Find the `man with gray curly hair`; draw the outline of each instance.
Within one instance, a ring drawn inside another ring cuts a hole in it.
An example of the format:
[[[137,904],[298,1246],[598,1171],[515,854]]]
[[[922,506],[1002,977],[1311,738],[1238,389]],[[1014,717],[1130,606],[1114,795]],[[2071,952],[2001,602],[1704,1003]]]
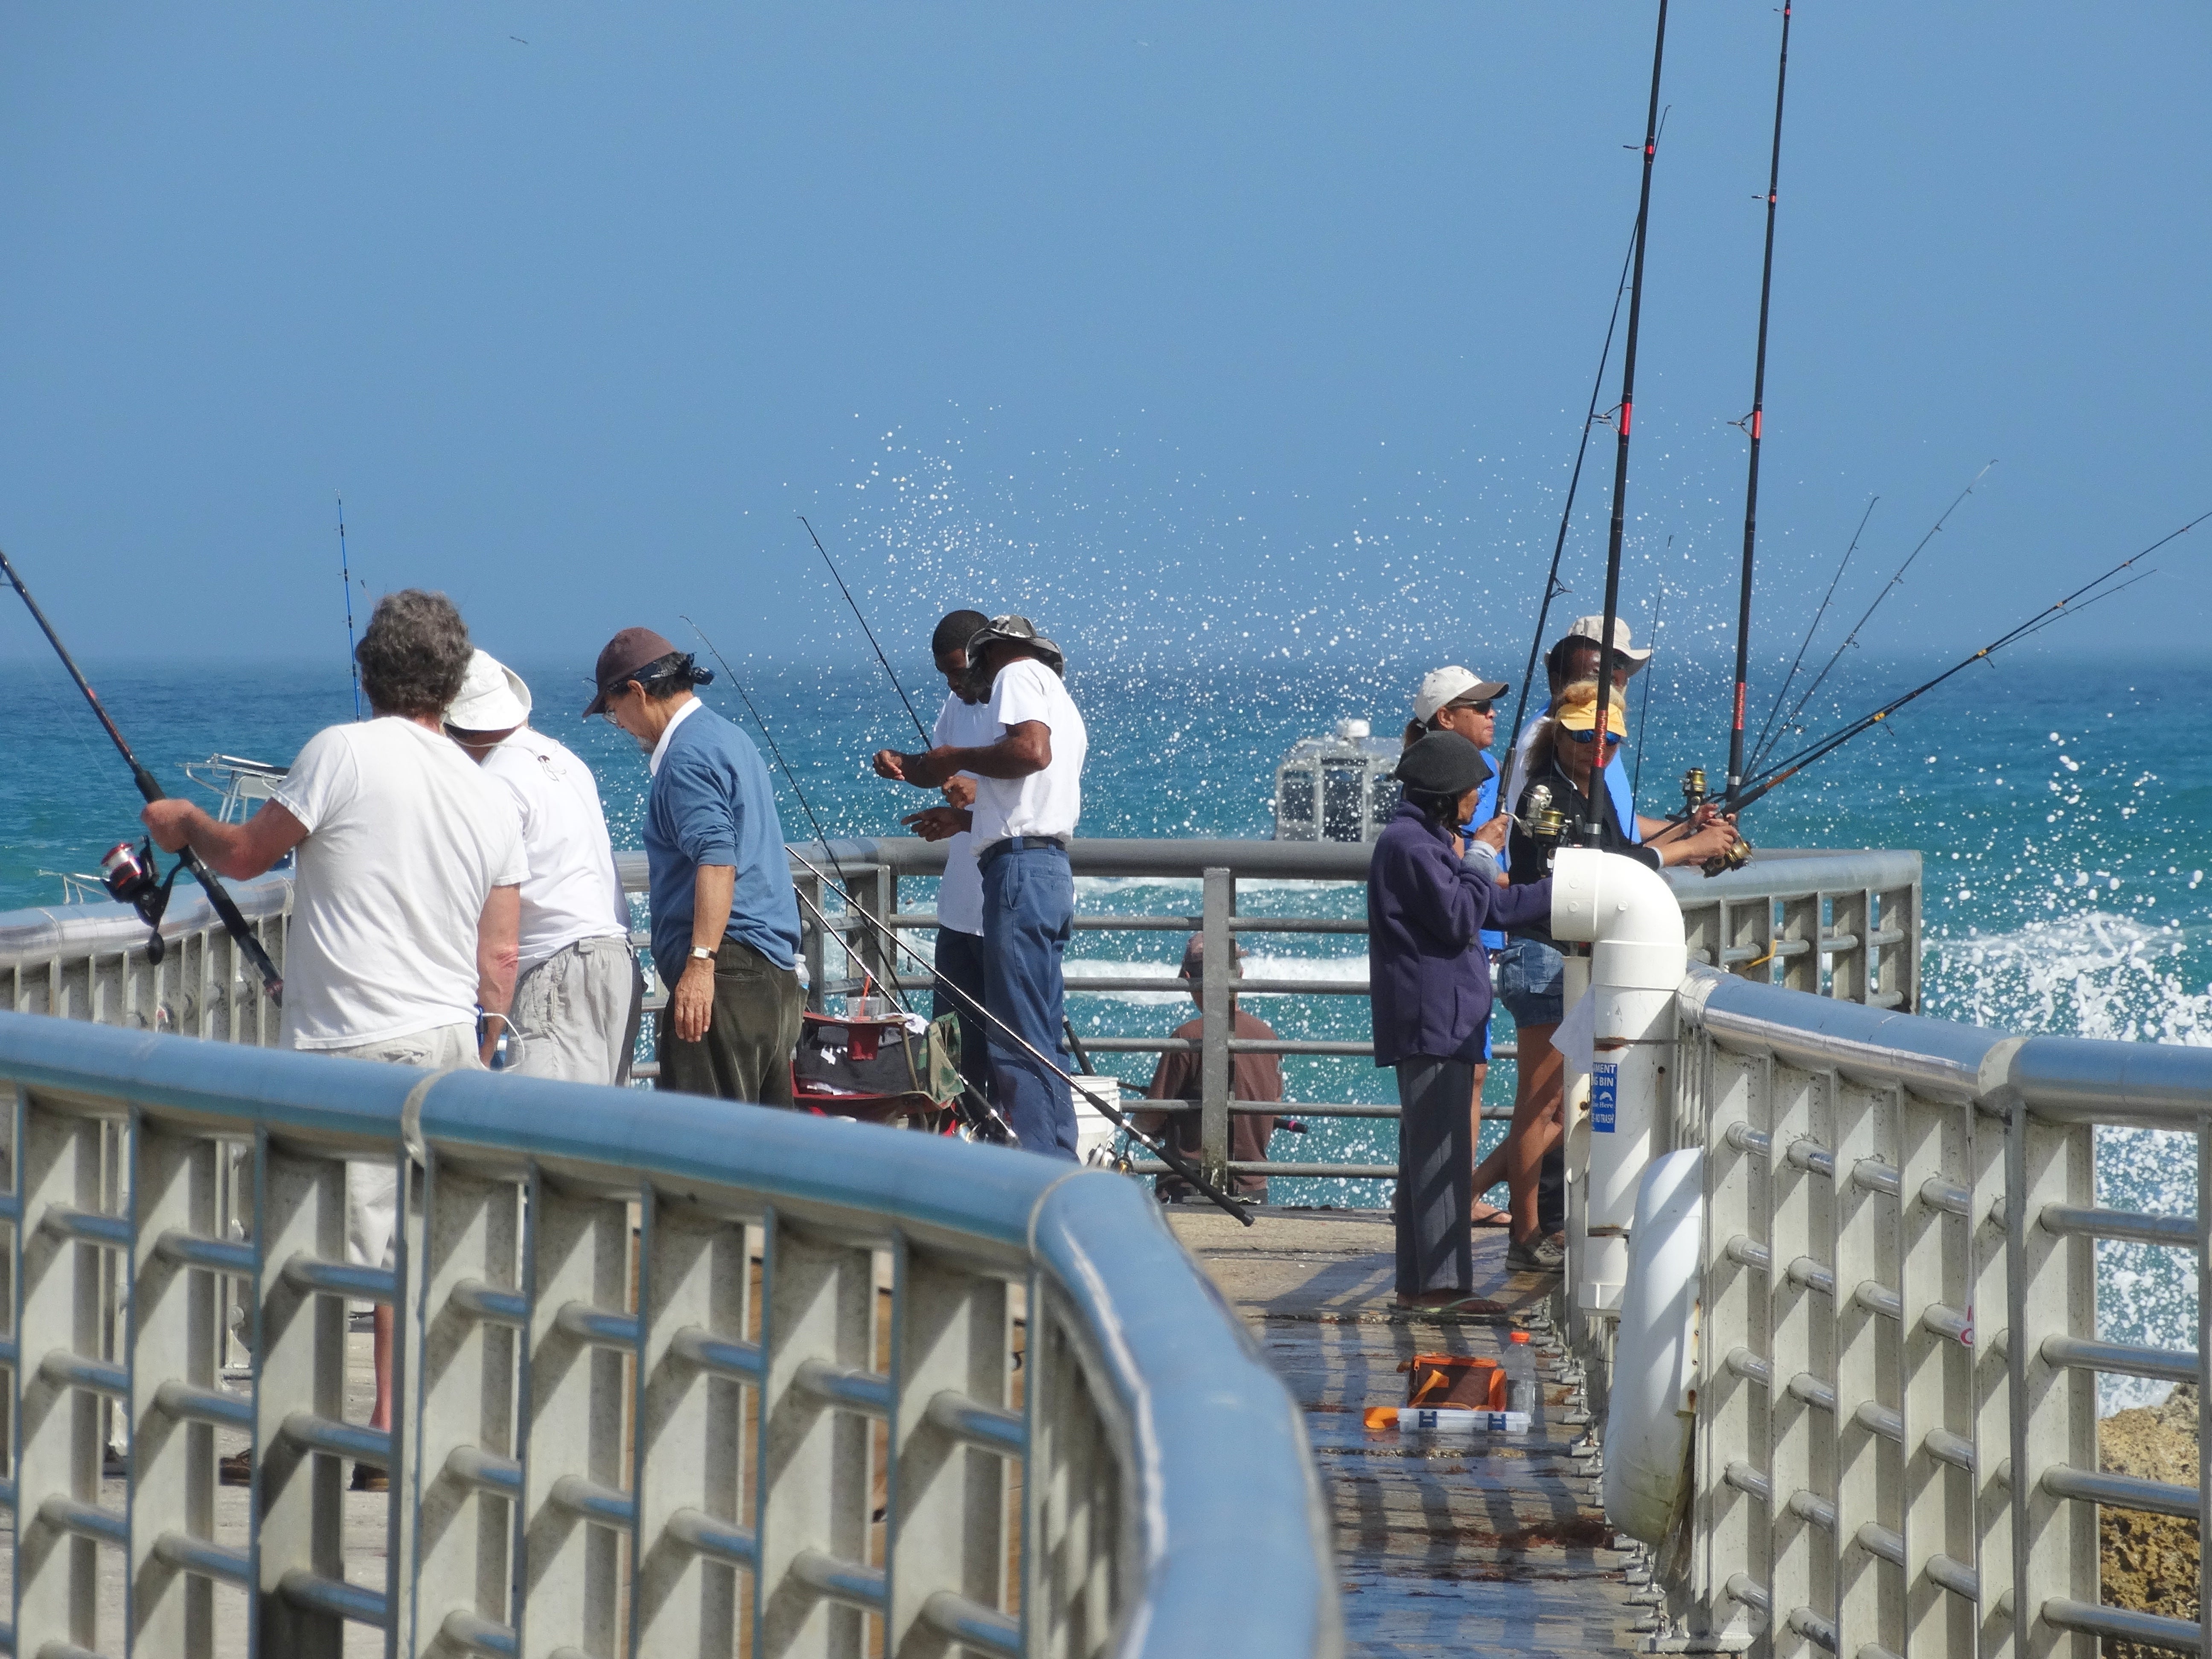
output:
[[[173,852],[188,844],[222,876],[250,880],[297,848],[293,915],[287,933],[282,1045],[295,1049],[434,1068],[474,1067],[489,1054],[510,1006],[517,962],[520,884],[529,873],[514,809],[442,728],[442,713],[459,691],[473,652],[464,622],[446,595],[410,589],[387,595],[378,603],[356,653],[373,719],[326,728],[307,741],[266,805],[243,823],[222,824],[189,801],[155,801],[142,815],[157,844]],[[348,1171],[348,1250],[356,1261],[379,1264],[391,1258],[397,1181],[390,1165],[358,1164]],[[389,1426],[392,1310],[380,1307],[376,1315],[377,1405],[370,1426]],[[356,1489],[380,1490],[381,1474],[357,1465]]]

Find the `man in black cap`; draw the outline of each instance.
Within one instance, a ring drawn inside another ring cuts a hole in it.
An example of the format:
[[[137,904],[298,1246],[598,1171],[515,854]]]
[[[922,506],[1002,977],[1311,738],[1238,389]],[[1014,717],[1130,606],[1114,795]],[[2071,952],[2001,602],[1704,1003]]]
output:
[[[965,648],[978,683],[991,686],[988,711],[1000,735],[985,745],[936,748],[916,756],[881,750],[873,758],[878,775],[933,789],[963,771],[976,779],[970,825],[984,886],[983,927],[986,1004],[994,1020],[988,1039],[998,1100],[1024,1148],[1075,1162],[1078,1140],[1064,1038],[1062,958],[1072,929],[1073,896],[1068,852],[1080,811],[1080,772],[1088,745],[1085,725],[1062,684],[1064,655],[1024,617],[1002,615],[975,632]]]
[[[643,829],[650,880],[652,947],[656,969],[672,994],[655,1026],[660,1089],[773,1105],[792,1105],[791,1059],[799,1035],[804,998],[795,969],[800,936],[796,899],[769,777],[757,750],[746,735],[699,702],[691,689],[713,677],[651,629],[629,628],[616,635],[598,658],[596,695],[584,714],[603,714],[629,733],[648,755],[652,782]]]

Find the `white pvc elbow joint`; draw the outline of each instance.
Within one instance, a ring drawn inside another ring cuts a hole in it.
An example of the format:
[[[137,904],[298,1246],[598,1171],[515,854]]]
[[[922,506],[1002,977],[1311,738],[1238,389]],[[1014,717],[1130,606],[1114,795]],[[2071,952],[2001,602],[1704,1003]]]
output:
[[[1555,855],[1551,930],[1556,939],[1592,942],[1591,982],[1594,988],[1674,993],[1687,969],[1684,927],[1678,902],[1661,875],[1634,859],[1596,849],[1563,848]],[[1600,1036],[1613,1035],[1604,1030],[1601,1004]]]

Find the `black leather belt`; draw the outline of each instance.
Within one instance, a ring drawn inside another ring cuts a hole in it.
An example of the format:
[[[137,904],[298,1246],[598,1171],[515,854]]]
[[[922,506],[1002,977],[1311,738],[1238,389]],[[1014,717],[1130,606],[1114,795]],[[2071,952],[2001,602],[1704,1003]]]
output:
[[[1069,836],[1017,836],[1000,839],[989,844],[979,851],[976,855],[979,868],[1005,853],[1030,850],[1054,850],[1066,856],[1073,838]]]

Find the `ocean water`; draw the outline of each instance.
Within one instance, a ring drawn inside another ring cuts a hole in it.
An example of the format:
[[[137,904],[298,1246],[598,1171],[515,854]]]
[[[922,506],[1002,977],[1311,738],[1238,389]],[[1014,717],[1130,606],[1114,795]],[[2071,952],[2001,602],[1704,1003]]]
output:
[[[1918,848],[1926,858],[1923,1012],[2016,1031],[2184,1043],[2212,1043],[2212,669],[2026,654],[1966,672],[1753,806],[1744,828],[1763,846]],[[1069,679],[1092,733],[1083,829],[1092,835],[1259,836],[1267,832],[1273,765],[1292,742],[1353,714],[1394,732],[1422,664],[1274,659],[1164,672],[1155,661],[1075,663]],[[0,910],[59,902],[59,872],[94,871],[105,848],[137,830],[137,800],[126,772],[57,665],[31,658],[0,665]],[[313,731],[353,714],[343,665],[327,669],[109,665],[88,670],[143,760],[177,793],[191,793],[180,765],[218,750],[285,763]],[[749,690],[826,834],[886,834],[924,798],[874,778],[866,757],[915,738],[878,669],[740,665]],[[1079,933],[1068,973],[1078,1030],[1104,1036],[1162,1032],[1190,1007],[1170,981],[1181,935]],[[1632,688],[1631,724],[1646,810],[1667,811],[1686,765],[1723,772],[1722,665],[1661,660],[1650,689]],[[2100,1325],[2111,1337],[2187,1346],[2196,1332],[2195,1275],[2174,1252],[2100,1244]],[[596,768],[618,844],[635,846],[647,781],[642,756],[611,726],[579,720],[586,665],[521,662],[540,702],[539,725],[580,750]],[[2194,1148],[2176,1136],[2109,1129],[2099,1137],[2100,1202],[2183,1212],[2195,1205]],[[1939,665],[1853,658],[1808,711],[1814,734],[1925,678]],[[1267,940],[1249,958],[1249,972],[1357,978],[1365,966],[1358,938]],[[1293,1100],[1385,1100],[1389,1078],[1364,1061],[1296,1058],[1285,1066]],[[1395,1132],[1386,1121],[1316,1121],[1305,1139],[1279,1134],[1276,1156],[1389,1161]],[[1248,1006],[1287,1036],[1364,1036],[1359,1000],[1253,998]],[[1197,908],[1196,883],[1081,880],[1078,908],[1092,914]],[[1287,881],[1245,885],[1239,902],[1259,914],[1358,915],[1358,890]],[[1278,1182],[1279,1200],[1376,1203],[1382,1183]],[[1159,992],[1081,993],[1085,975],[1160,974]],[[803,841],[812,827],[788,781],[777,776],[786,836]],[[900,667],[927,720],[943,693],[920,661]],[[1150,1073],[1141,1056],[1114,1056],[1109,1067],[1139,1086]],[[750,728],[729,687],[719,682],[706,696]],[[1510,1100],[1511,1067],[1501,1063],[1489,1084],[1493,1102]],[[2135,1397],[2108,1383],[2108,1407]],[[927,904],[928,883],[902,902]]]

